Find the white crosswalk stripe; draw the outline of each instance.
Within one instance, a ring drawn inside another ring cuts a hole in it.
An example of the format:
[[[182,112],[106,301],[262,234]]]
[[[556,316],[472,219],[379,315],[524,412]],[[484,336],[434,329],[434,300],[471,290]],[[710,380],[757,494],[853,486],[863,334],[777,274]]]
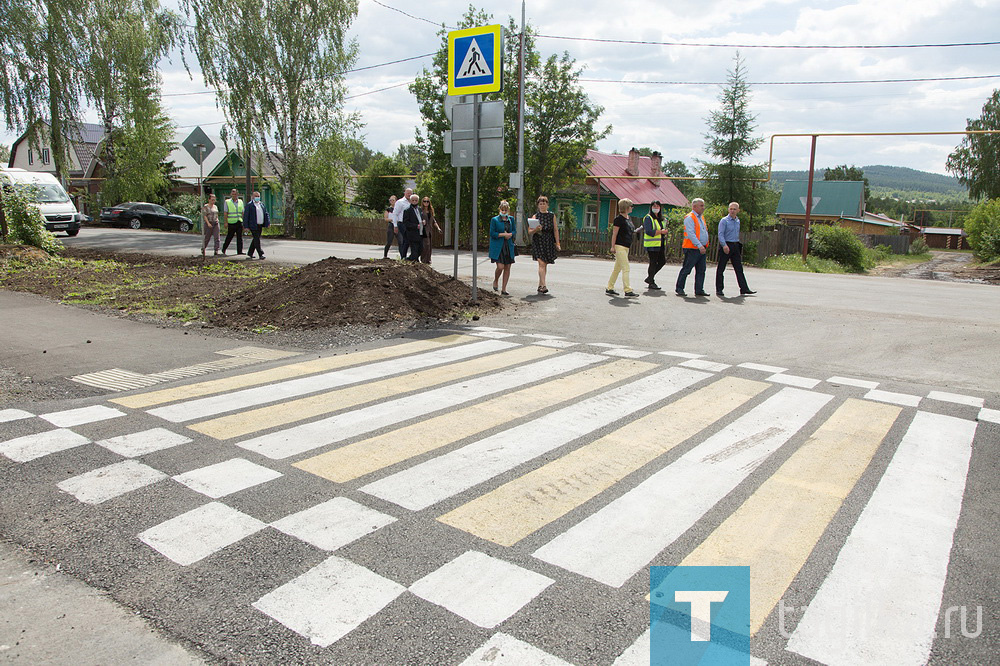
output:
[[[675,368],[670,369],[572,405],[515,428],[474,443],[363,487],[362,491],[412,510],[423,509],[559,447],[645,407],[648,401],[657,402],[708,377],[705,373]],[[643,396],[642,403],[635,396]]]
[[[786,388],[627,493],[536,551],[535,557],[612,586],[621,586],[690,527],[769,456],[786,442],[830,400],[832,396]]]
[[[237,446],[276,459],[285,458],[329,445],[383,427],[428,414],[428,405],[432,405],[438,410],[452,407],[504,391],[529,382],[579,369],[599,361],[600,357],[586,354],[570,353],[554,359],[545,360],[485,377],[425,392],[419,399],[407,398],[386,402],[241,442]]]
[[[250,543],[281,541],[313,555],[291,557],[265,589],[238,596],[249,622],[267,622],[297,640],[335,652],[345,639],[414,606],[455,623],[447,629],[476,635],[461,652],[434,663],[571,665],[589,650],[548,640],[536,627],[556,624],[569,596],[598,594],[623,607],[645,608],[644,571],[679,550],[678,561],[748,566],[725,558],[744,551],[781,559],[782,573],[773,572],[749,636],[777,634],[770,611],[819,543],[830,549],[815,592],[782,652],[784,662],[804,657],[825,664],[925,664],[931,652],[977,431],[995,431],[1000,412],[990,399],[935,391],[905,393],[880,390],[878,382],[833,376],[826,380],[790,374],[783,367],[676,352],[479,327],[451,345],[393,356],[367,351],[364,361],[284,373],[265,384],[267,371],[214,380],[191,399],[150,389],[102,404],[42,414],[0,409],[0,420],[22,428],[18,437],[0,438],[6,468],[61,469],[51,487],[79,510],[106,511],[142,494],[149,516],[131,532],[109,535],[174,568],[197,572],[234,564],[229,554]],[[610,649],[586,663],[649,664],[651,630],[632,622]],[[852,493],[859,515],[842,535],[826,530],[878,451],[890,462],[875,484]],[[794,548],[741,548],[764,518],[780,514],[783,527],[799,525]],[[201,420],[251,412],[265,425],[215,437]],[[279,353],[240,348],[218,363],[282,359]],[[421,561],[423,539],[441,542],[448,556]],[[863,627],[841,612],[844,605],[874,608]],[[440,380],[425,375],[423,388],[408,387],[407,378],[432,368],[445,368]],[[429,441],[386,451],[386,441],[409,434]],[[509,393],[535,408],[501,409]],[[309,416],[298,415],[304,395],[317,404]],[[168,490],[173,498],[162,511],[153,499]],[[496,354],[521,354],[510,366]],[[191,368],[182,368],[159,375],[176,378]],[[831,465],[851,466],[834,479]],[[304,480],[310,493],[295,496]],[[433,438],[432,427],[452,435]],[[745,663],[767,666],[757,655]],[[798,524],[795,501],[804,503]]]
[[[375,363],[357,368],[351,368],[240,391],[220,396],[199,399],[150,410],[150,414],[178,424],[253,406],[268,404],[295,397],[408,372],[419,369],[448,363],[514,347],[514,343],[498,341],[485,341],[410,356],[405,358]]]
[[[842,549],[834,567],[809,605],[790,641],[789,650],[832,666],[863,663],[875,665],[925,664],[931,651],[954,535],[960,512],[976,426],[974,422],[943,415],[918,412],[869,502]]]

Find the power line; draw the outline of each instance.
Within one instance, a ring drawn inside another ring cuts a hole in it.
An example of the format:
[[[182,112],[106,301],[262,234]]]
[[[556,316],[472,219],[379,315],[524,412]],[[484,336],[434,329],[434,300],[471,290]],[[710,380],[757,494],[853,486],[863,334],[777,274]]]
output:
[[[401,14],[415,20],[422,21],[438,27],[450,27],[442,23],[436,22],[429,19],[411,14],[399,9],[383,3],[378,0],[371,0],[376,4],[382,7]]]
[[[387,62],[352,69],[333,75],[327,78],[359,72],[410,61],[426,58],[436,55],[436,53],[427,53],[421,55],[409,57]],[[210,90],[179,93],[161,94],[161,97],[175,97],[214,94],[216,94],[224,89],[210,89]],[[316,80],[314,79],[305,79],[308,80]]]
[[[809,50],[832,49],[906,49],[993,46],[1000,45],[1000,41],[953,43],[925,44],[864,45],[797,45],[739,44],[702,43],[659,41],[632,40],[579,37],[537,34],[534,37],[560,40],[605,43],[645,45],[721,48],[760,49],[796,49]]]
[[[345,97],[344,96],[344,101],[388,90],[405,86],[412,84],[415,80],[411,80],[404,82],[381,88]]]
[[[748,82],[747,85],[760,86],[817,85],[862,84],[879,83],[899,83],[977,80],[996,78],[1000,78],[1000,74],[994,75],[981,75],[954,77],[931,77],[917,78],[826,81],[808,81]],[[727,82],[693,81],[652,81],[580,78],[579,82],[657,85],[691,85],[704,86],[727,85]]]

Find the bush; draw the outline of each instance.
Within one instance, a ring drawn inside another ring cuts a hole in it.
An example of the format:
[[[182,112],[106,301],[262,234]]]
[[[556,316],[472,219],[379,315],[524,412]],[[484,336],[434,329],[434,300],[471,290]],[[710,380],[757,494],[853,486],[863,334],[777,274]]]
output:
[[[758,257],[759,245],[758,241],[749,241],[743,245],[743,263],[750,265],[758,265],[759,259]]]
[[[58,253],[63,247],[61,242],[51,233],[45,229],[44,222],[39,210],[33,203],[32,188],[14,188],[4,187],[3,196],[3,204],[9,229],[8,242],[19,244],[34,246],[50,254]]]
[[[986,200],[975,206],[966,218],[964,228],[968,236],[968,241],[978,260],[986,262],[1000,258],[1000,198]]]
[[[847,229],[839,227],[826,225],[818,225],[812,227],[810,231],[810,252],[819,258],[830,259],[840,264],[849,270],[860,271],[864,269],[865,259],[865,247],[861,241],[854,233]]]
[[[929,247],[926,242],[922,237],[919,237],[910,243],[909,254],[914,255],[919,255],[929,253]]]
[[[197,228],[201,220],[200,205],[200,200],[198,196],[193,194],[180,194],[173,197],[169,209],[172,213],[185,216],[192,220]],[[220,213],[224,211],[224,202],[219,205]]]
[[[884,245],[878,245],[873,248],[865,248],[864,252],[863,265],[865,269],[870,269],[890,260],[892,256],[892,251],[890,246]]]

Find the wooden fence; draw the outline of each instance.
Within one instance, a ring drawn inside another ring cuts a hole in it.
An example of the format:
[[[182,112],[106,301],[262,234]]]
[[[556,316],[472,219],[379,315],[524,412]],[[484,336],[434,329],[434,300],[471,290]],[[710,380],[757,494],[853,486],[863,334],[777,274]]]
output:
[[[866,247],[873,248],[879,245],[885,245],[890,247],[893,254],[908,254],[911,240],[909,235],[883,235],[861,234],[859,236]]]
[[[320,241],[354,243],[373,245],[385,245],[387,222],[377,219],[324,216],[310,216],[306,220],[304,239]]]

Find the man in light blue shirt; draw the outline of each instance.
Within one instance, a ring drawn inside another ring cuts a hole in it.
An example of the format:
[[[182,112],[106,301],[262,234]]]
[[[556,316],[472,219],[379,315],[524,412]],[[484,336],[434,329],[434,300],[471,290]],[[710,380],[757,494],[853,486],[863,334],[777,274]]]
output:
[[[756,293],[748,287],[744,274],[742,262],[742,244],[740,240],[740,222],[738,215],[740,208],[738,203],[733,202],[728,205],[728,215],[720,220],[718,228],[719,252],[716,275],[716,294],[720,297],[724,296],[724,272],[727,262],[731,262],[736,275],[741,295],[747,295]]]

